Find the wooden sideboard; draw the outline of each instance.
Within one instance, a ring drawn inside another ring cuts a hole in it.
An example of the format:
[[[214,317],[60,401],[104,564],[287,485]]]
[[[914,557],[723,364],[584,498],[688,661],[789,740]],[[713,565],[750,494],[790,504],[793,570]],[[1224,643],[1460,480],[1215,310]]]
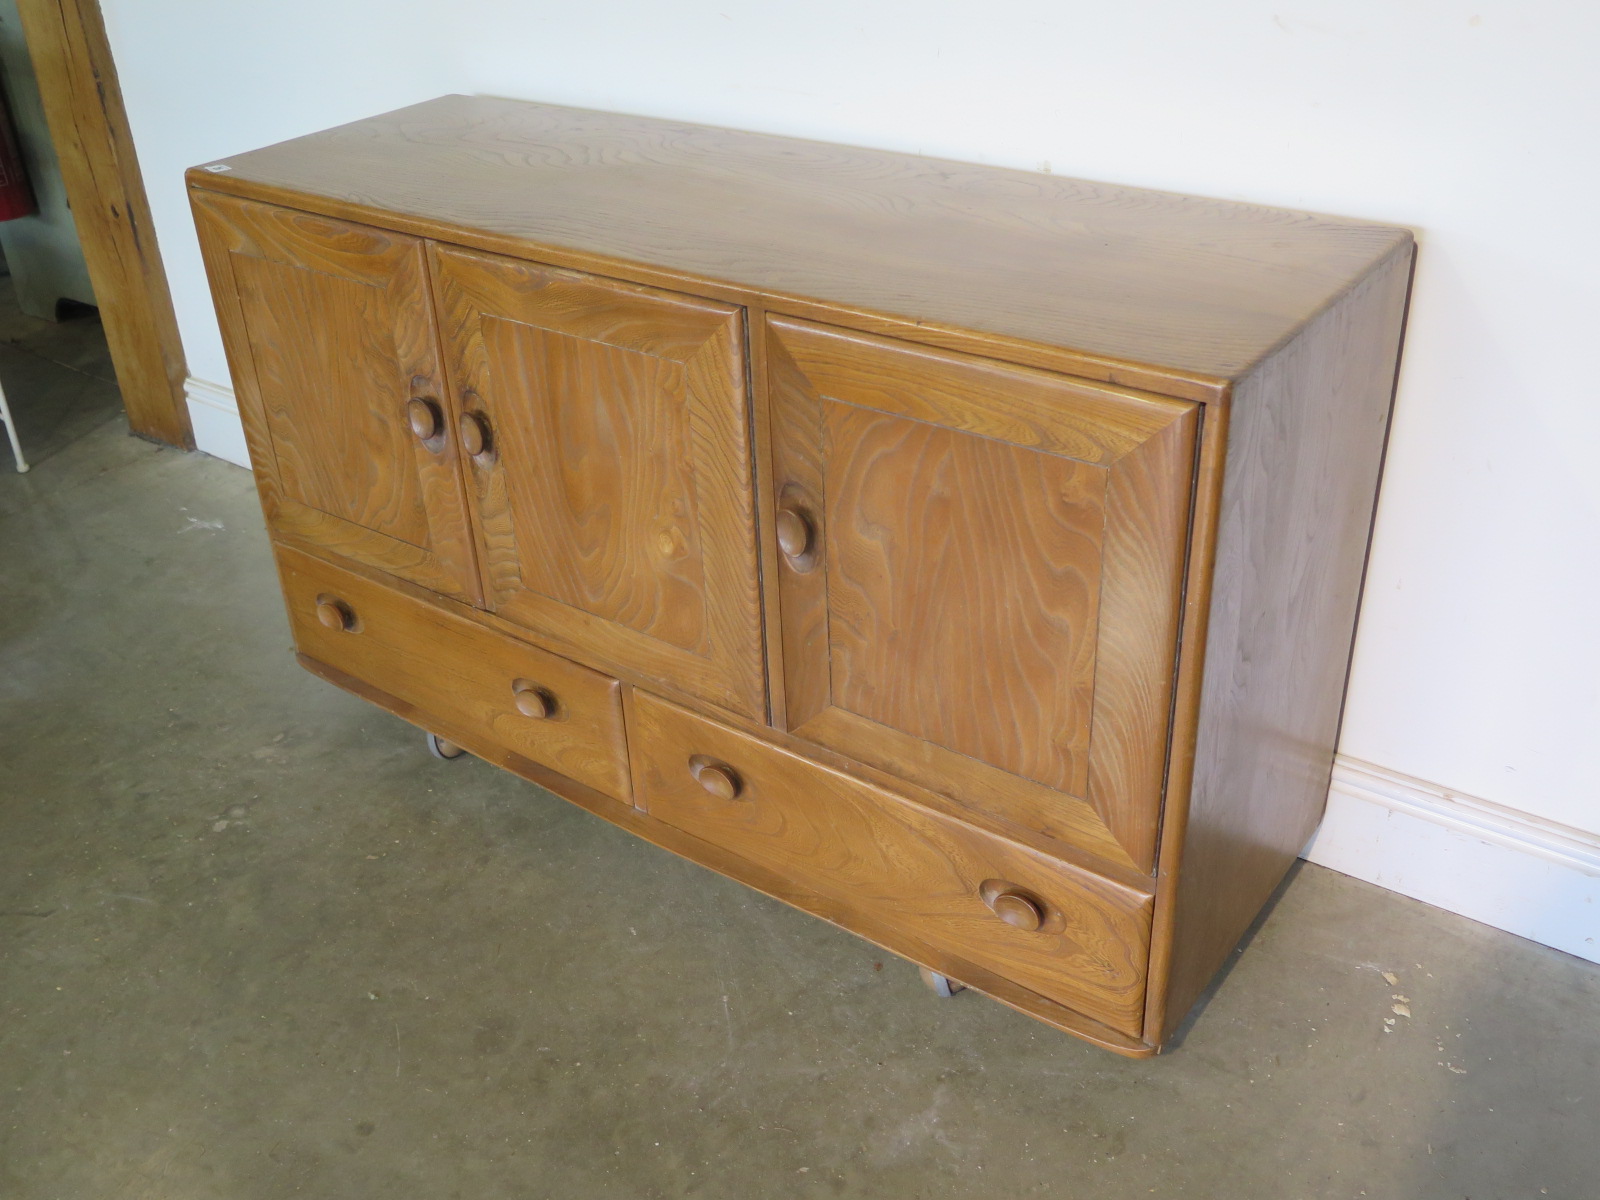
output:
[[[1167,1040],[1258,914],[1320,818],[1327,789],[1387,428],[1414,250],[1406,230],[1335,218],[599,112],[454,95],[192,169],[188,183],[301,663],[319,675],[666,848],[852,930],[921,965],[936,986],[955,981],[1126,1055],[1152,1053]]]

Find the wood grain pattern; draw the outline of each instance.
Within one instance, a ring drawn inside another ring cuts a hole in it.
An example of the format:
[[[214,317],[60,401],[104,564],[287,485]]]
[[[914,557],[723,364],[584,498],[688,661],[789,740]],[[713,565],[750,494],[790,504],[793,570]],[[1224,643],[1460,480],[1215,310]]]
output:
[[[1156,1041],[1170,1035],[1265,904],[1322,816],[1328,791],[1394,389],[1399,343],[1413,262],[1408,246],[1359,284],[1240,386],[1232,418],[1220,508],[1199,711],[1194,731],[1195,760],[1186,809],[1172,831],[1183,839],[1162,869],[1178,874],[1162,936],[1166,1000]]]
[[[184,390],[187,371],[171,298],[111,51],[97,0],[19,0],[18,7],[42,102],[132,433],[186,449],[194,445]]]
[[[703,652],[706,627],[704,584],[688,404],[662,404],[657,398],[684,396],[684,372],[681,363],[487,316],[482,323],[485,353],[493,373],[518,380],[530,406],[499,426],[503,455],[520,466],[508,484],[514,491],[510,508],[523,587],[692,652]]]
[[[967,827],[640,693],[631,706],[630,738],[636,755],[639,803],[648,813],[846,905],[947,949],[1132,1036],[1140,1031],[1149,916],[1149,897]],[[1041,929],[1026,931],[1002,920],[984,900],[984,884],[992,879],[1036,898],[1043,913]],[[688,761],[699,753],[731,766],[743,785],[737,796],[727,800],[702,788]]]
[[[736,309],[539,266],[447,249],[435,249],[434,272],[453,388],[465,409],[483,413],[494,431],[494,454],[473,461],[472,507],[481,544],[487,593],[497,613],[568,644],[596,663],[624,661],[739,712],[762,713],[765,705],[741,314]]]
[[[810,514],[822,560],[812,565],[780,563],[780,632],[785,668],[787,729],[1027,829],[1070,842],[1116,865],[1152,870],[1159,819],[1197,407],[926,349],[772,320],[766,349],[776,508],[794,504]],[[1070,446],[1089,456],[1088,462],[1054,452]]]
[[[917,340],[976,334],[997,338],[995,353],[1023,362],[1035,346],[1072,351],[1072,373],[1188,396],[1244,372],[1407,236],[1402,231],[1337,218],[652,119],[456,95],[227,159],[231,172],[198,179],[206,186],[276,198],[287,191],[336,216],[383,211],[394,227],[488,249],[533,245],[578,256],[568,265],[644,264],[700,294],[739,298],[696,281],[793,302],[823,301],[835,315],[847,311],[899,317]]]
[[[1063,458],[826,400],[823,416],[828,472],[826,484],[829,665],[832,703],[841,709],[1054,788],[1081,795],[1087,791],[1090,706],[1093,701],[1106,473]]]
[[[480,595],[462,481],[454,447],[455,410],[445,392],[421,244],[414,239],[277,208],[195,194],[195,210],[264,507],[273,530],[302,544],[363,561],[444,593],[474,600]],[[441,406],[440,435],[424,442],[411,431],[410,401],[423,397]]]
[[[303,655],[361,679],[423,711],[479,731],[501,745],[615,799],[628,802],[630,787],[619,685],[615,680],[530,646],[519,644],[441,609],[281,545],[277,549],[278,564],[296,646]],[[522,694],[537,689],[550,699],[549,711],[531,718],[518,703]],[[319,604],[339,604],[349,616],[346,622],[331,627],[319,618]]]

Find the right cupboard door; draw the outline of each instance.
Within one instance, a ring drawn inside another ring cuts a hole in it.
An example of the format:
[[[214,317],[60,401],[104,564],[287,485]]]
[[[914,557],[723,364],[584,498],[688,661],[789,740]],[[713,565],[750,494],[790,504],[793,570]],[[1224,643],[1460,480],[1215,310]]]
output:
[[[1161,803],[1199,409],[1198,405],[776,316],[768,321],[766,355],[772,433],[785,723],[795,734],[907,778],[992,819],[1066,842],[1123,868],[1151,871]]]

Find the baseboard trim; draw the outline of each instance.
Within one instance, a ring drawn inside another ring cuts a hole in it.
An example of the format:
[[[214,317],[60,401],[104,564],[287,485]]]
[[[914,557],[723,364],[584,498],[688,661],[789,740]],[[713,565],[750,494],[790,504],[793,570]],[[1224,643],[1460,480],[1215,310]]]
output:
[[[233,390],[227,385],[191,377],[185,380],[184,390],[197,450],[243,467],[249,467],[248,452]]]
[[[1336,760],[1327,812],[1321,827],[1301,855],[1310,861],[1580,957],[1600,963],[1600,836],[1557,824],[1343,755]]]

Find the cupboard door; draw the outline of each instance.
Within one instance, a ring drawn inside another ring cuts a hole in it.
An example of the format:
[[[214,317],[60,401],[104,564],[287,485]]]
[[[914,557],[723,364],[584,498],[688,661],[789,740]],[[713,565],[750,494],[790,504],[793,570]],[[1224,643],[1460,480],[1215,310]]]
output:
[[[479,538],[488,603],[495,611],[601,667],[689,693],[743,715],[763,718],[765,705],[744,358],[742,309],[482,253],[435,246],[433,272],[452,388],[462,409],[464,445],[471,458],[469,498]]]
[[[453,405],[444,389],[422,244],[418,239],[268,205],[197,192],[192,197],[267,522],[282,539],[342,555],[440,592],[476,602],[479,589],[455,440]]]
[[[1124,866],[1152,870],[1161,797],[1198,411],[1197,405],[776,317],[768,326],[768,394],[772,418],[786,727],[798,734],[939,791],[991,817],[1055,837]]]

